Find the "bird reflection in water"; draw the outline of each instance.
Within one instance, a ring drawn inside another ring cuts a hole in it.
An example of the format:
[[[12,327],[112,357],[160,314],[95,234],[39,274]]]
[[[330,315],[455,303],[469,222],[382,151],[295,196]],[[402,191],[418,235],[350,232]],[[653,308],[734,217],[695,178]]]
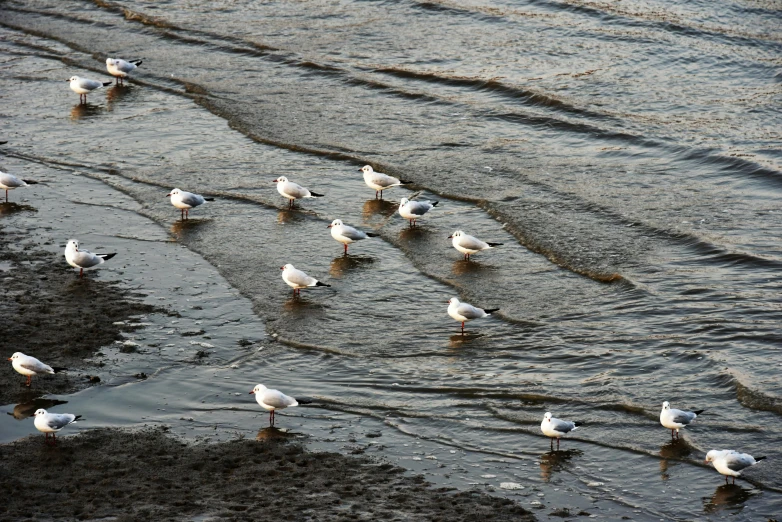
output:
[[[0,215],[10,215],[18,212],[27,211],[36,211],[35,207],[28,205],[11,202],[5,202],[4,199],[0,202]]]
[[[22,420],[34,416],[34,412],[39,409],[48,409],[61,404],[66,404],[68,401],[63,401],[51,399],[38,398],[30,401],[18,404],[14,407],[13,412],[7,412],[7,414],[12,416],[17,420]]]
[[[357,256],[343,255],[333,259],[331,263],[329,272],[332,277],[340,278],[346,275],[349,270],[364,268],[374,263],[375,259],[365,256]]]
[[[475,341],[485,336],[485,334],[478,333],[466,331],[466,332],[451,335],[449,338],[449,348],[454,349],[463,348],[470,343]]]
[[[171,234],[178,238],[187,238],[187,236],[191,235],[204,225],[210,221],[209,219],[190,219],[186,220],[178,220],[173,223],[171,227]]]
[[[88,103],[74,105],[71,111],[71,119],[75,121],[87,118],[94,117],[100,114],[103,110],[102,106],[97,105]]]
[[[113,105],[117,102],[131,93],[132,89],[131,85],[116,85],[116,84],[107,90],[107,111],[113,111]]]
[[[284,224],[288,223],[303,222],[305,218],[303,214],[297,210],[290,210],[287,209],[278,211],[277,220],[277,224]]]
[[[460,259],[453,263],[452,267],[452,271],[454,275],[462,276],[482,273],[490,267],[488,267],[472,260]]]
[[[668,459],[675,460],[680,460],[692,453],[692,447],[687,443],[685,439],[672,439],[661,447],[659,453],[662,458],[659,463],[661,475],[661,478],[664,482],[670,478],[668,472],[670,464]]]
[[[757,492],[753,489],[747,489],[738,484],[724,484],[717,487],[713,495],[709,498],[704,498],[704,511],[708,513],[716,513],[725,510],[738,510],[742,509],[745,502]]]
[[[268,426],[260,429],[257,434],[256,440],[262,442],[278,440],[284,440],[289,439],[294,437],[294,434],[287,429],[282,429],[275,427]]]
[[[569,449],[567,450],[557,450],[548,452],[541,455],[540,459],[541,479],[545,482],[549,483],[555,471],[561,471],[568,463],[568,461],[574,457],[583,455],[583,451],[576,449]]]
[[[380,199],[372,199],[366,201],[363,206],[363,218],[367,223],[374,216],[389,217],[393,216],[399,207],[399,203]]]

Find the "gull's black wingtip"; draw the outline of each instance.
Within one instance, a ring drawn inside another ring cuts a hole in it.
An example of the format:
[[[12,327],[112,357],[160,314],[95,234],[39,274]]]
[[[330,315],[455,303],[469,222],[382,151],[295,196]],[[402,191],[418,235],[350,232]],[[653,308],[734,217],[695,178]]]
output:
[[[111,253],[109,254],[99,254],[99,258],[100,257],[105,260],[108,260],[112,258],[118,254],[114,253]]]
[[[139,66],[143,63],[142,60],[132,60],[129,62],[137,66]]]
[[[212,202],[215,201],[215,198],[211,197],[212,198],[204,198],[204,200],[208,202]]]
[[[767,459],[767,456],[762,456],[760,457],[755,457],[755,461],[757,461],[755,462]]]
[[[380,234],[367,232],[366,235],[369,237],[380,237]]]
[[[310,195],[314,197],[324,197],[324,195],[322,194],[317,193],[310,191]]]
[[[82,415],[76,415],[74,421],[82,419]]]
[[[499,308],[494,308],[496,309],[484,309],[484,313],[485,311],[488,315],[489,314],[496,312],[500,310]]]
[[[321,286],[330,287],[331,285],[317,281],[316,284],[316,286]]]
[[[583,422],[574,422],[575,427],[579,427],[583,425]]]
[[[414,182],[412,181],[400,180],[400,184],[404,185],[409,184],[413,184]]]
[[[34,184],[38,184],[40,182],[33,180],[29,180],[25,179],[23,180],[26,184],[30,185]]]
[[[432,202],[432,205],[433,207],[438,205],[439,201],[436,201]]]
[[[111,81],[107,82],[102,82],[102,84],[104,87],[107,86],[112,85],[113,82]]]
[[[52,367],[53,371],[56,373],[69,370],[67,369],[69,368],[62,367]]]
[[[501,246],[504,244],[502,243],[498,243],[488,242],[487,244],[491,247]]]
[[[693,412],[697,415],[699,415],[705,411],[705,409],[703,410],[696,410]]]

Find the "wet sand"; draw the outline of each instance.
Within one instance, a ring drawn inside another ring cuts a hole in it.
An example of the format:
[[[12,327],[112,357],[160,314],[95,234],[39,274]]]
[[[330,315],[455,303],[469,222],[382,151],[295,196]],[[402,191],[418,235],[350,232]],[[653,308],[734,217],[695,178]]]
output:
[[[0,337],[0,352],[5,360],[17,351],[33,356],[51,366],[69,368],[55,375],[33,376],[31,387],[24,386],[25,377],[17,373],[7,361],[0,365],[0,404],[27,403],[44,394],[62,394],[71,393],[99,381],[101,363],[88,361],[98,350],[122,338],[121,333],[137,330],[142,326],[128,319],[161,310],[139,301],[139,296],[124,290],[114,283],[95,280],[89,272],[83,280],[64,261],[63,257],[42,250],[22,232],[5,227],[0,230],[0,296],[0,315],[3,319],[3,333]],[[2,212],[32,211],[29,207],[12,203],[2,205]]]
[[[94,430],[60,441],[58,448],[46,447],[42,437],[31,437],[0,447],[0,494],[4,499],[2,520],[33,518],[84,520],[108,517],[119,521],[142,520],[324,520],[418,520],[425,521],[484,520],[535,520],[530,514],[511,501],[475,492],[459,492],[446,488],[434,489],[419,476],[406,476],[402,468],[365,457],[348,457],[333,453],[309,452],[275,428],[264,428],[258,433],[257,440],[237,440],[216,444],[189,444],[168,435],[161,429],[135,431],[104,429]]]

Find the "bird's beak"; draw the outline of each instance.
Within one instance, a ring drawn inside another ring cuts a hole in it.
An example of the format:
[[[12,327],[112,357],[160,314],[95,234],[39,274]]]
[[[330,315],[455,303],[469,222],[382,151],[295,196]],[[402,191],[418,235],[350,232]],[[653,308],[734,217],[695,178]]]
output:
[[[250,391],[249,394],[254,394],[254,390],[252,391]]]
[[[275,180],[272,181],[276,183],[279,181],[275,179]]]
[[[704,463],[708,464],[710,462],[708,460],[704,460]]]
[[[453,237],[454,236],[448,236],[449,239]]]
[[[361,168],[357,170],[360,172],[363,172],[363,168]]]
[[[284,267],[280,267],[281,270],[284,270],[286,268]]]
[[[9,361],[12,361],[12,358],[8,358]]]
[[[328,226],[327,224],[327,228],[332,228],[332,226],[330,223]]]

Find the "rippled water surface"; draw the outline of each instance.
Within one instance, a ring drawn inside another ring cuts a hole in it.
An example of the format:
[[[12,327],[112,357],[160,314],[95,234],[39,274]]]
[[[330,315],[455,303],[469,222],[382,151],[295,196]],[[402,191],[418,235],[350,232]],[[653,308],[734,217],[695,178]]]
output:
[[[758,519],[782,512],[779,437],[775,428],[782,413],[780,340],[782,239],[782,28],[779,2],[412,1],[190,2],[9,0],[0,2],[0,86],[3,169],[50,183],[13,194],[39,210],[0,215],[0,226],[23,227],[56,243],[77,234],[125,252],[129,267],[101,272],[181,311],[183,325],[155,316],[137,340],[163,346],[154,357],[125,361],[153,375],[139,383],[122,378],[67,398],[98,425],[170,424],[182,430],[255,432],[265,420],[245,394],[257,381],[317,400],[282,419],[325,444],[356,444],[353,432],[383,431],[377,453],[456,487],[514,481],[526,488],[506,493],[527,507],[583,509],[604,519]],[[130,82],[91,94],[82,106],[63,80],[75,75],[106,79],[105,57],[145,60]],[[731,488],[701,461],[711,448],[732,448],[770,457]],[[662,401],[684,409],[707,409],[676,444],[657,420]],[[556,453],[538,427],[545,412],[585,423]],[[376,200],[357,170],[366,164],[415,182]],[[465,336],[444,311],[452,295],[500,313],[468,325]],[[164,196],[174,186],[218,198],[183,222]],[[414,230],[396,212],[399,199],[416,192],[441,202]],[[381,235],[352,246],[347,258],[325,228],[335,218]],[[278,268],[288,262],[331,284],[292,298]],[[465,261],[446,238],[456,229],[505,245]],[[282,175],[327,196],[288,208],[271,181]],[[193,365],[194,339],[177,335],[185,326],[207,330],[213,357]],[[5,441],[30,431],[10,418],[2,426]]]

